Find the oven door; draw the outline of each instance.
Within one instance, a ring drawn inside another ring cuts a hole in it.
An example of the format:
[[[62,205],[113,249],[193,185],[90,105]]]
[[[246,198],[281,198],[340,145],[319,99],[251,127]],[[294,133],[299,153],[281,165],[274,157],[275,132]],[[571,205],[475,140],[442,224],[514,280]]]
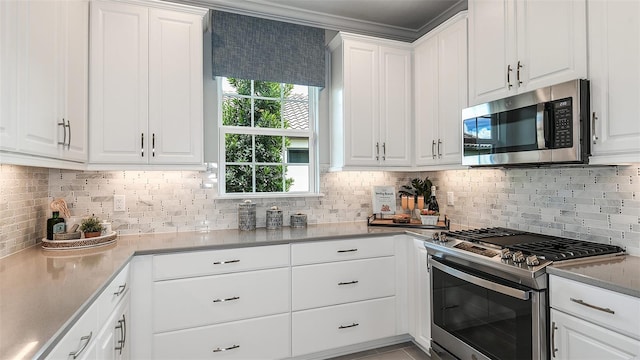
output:
[[[474,273],[474,270],[449,261],[430,256],[429,261],[430,280],[431,284],[432,338],[435,344],[434,349],[443,348],[459,359],[481,359],[508,360],[519,359],[535,360],[547,358],[546,335],[546,292],[531,289],[494,278],[490,274]]]

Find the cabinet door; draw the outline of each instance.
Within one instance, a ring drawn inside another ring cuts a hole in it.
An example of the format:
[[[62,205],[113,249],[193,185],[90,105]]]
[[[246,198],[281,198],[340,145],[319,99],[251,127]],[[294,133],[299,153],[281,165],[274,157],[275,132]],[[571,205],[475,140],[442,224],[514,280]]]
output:
[[[0,149],[11,150],[15,150],[17,146],[17,99],[16,95],[17,85],[17,75],[16,70],[18,66],[17,54],[18,36],[18,25],[17,21],[18,7],[18,2],[14,1],[0,1]]]
[[[409,50],[389,47],[380,47],[381,78],[380,83],[380,149],[379,157],[383,166],[407,166],[411,164],[412,131],[411,102],[412,97],[411,90],[411,54]]]
[[[379,108],[379,49],[377,45],[344,40],[344,117],[345,137],[344,141],[345,153],[345,165],[352,166],[378,166],[381,150],[379,124],[380,115]]]
[[[60,156],[65,159],[85,162],[87,158],[88,116],[88,77],[89,25],[89,0],[68,0],[62,3],[65,8],[64,26],[65,54],[64,105],[63,117],[66,125],[65,133],[60,141],[68,145],[60,145]]]
[[[128,294],[103,325],[102,329],[96,341],[97,353],[96,359],[107,360],[125,360],[130,358],[130,350],[131,343],[128,338],[129,331],[131,327],[130,320],[130,302]]]
[[[436,148],[438,137],[437,129],[438,105],[438,78],[439,74],[438,69],[438,39],[436,35],[422,41],[414,50],[414,60],[415,64],[414,71],[415,82],[414,86],[415,92],[415,140],[416,156],[415,161],[416,165],[431,165],[436,163],[437,159],[437,152]]]
[[[413,260],[415,264],[415,268],[416,274],[414,279],[416,283],[414,283],[416,301],[415,319],[414,340],[425,349],[430,349],[431,331],[431,316],[430,305],[431,301],[430,296],[431,296],[429,275],[427,267],[427,252],[424,246],[424,242],[420,240],[413,240]]]
[[[560,1],[537,1],[517,0],[517,43],[518,49],[517,62],[513,64],[516,75],[516,85],[519,92],[534,90],[541,87],[575,79],[586,78],[587,74],[586,58],[587,54],[586,41],[586,0]]]
[[[514,0],[488,0],[484,1],[469,1],[469,87],[470,105],[473,105],[508,96],[515,93],[515,70],[512,63],[516,56],[515,49],[515,7]]]
[[[22,29],[19,40],[18,61],[18,80],[19,87],[18,96],[19,122],[18,131],[19,147],[21,152],[48,157],[58,157],[58,142],[62,140],[63,127],[58,125],[62,120],[61,112],[62,106],[61,102],[63,91],[62,77],[64,70],[62,53],[63,43],[63,20],[64,2],[56,1],[25,1],[18,4],[18,20]]]
[[[438,36],[438,104],[437,127],[439,136],[436,144],[438,164],[461,164],[462,119],[461,114],[462,109],[467,107],[467,32],[466,19],[463,19],[444,30]]]
[[[623,162],[640,162],[640,124],[637,119],[637,108],[640,101],[640,70],[637,65],[640,61],[640,3],[636,1],[589,1],[589,74],[591,90],[592,130],[592,154],[591,163],[612,164]]]
[[[611,360],[620,360],[637,359],[640,354],[640,341],[625,336],[551,308],[551,350],[553,358],[583,360],[591,359],[596,360],[604,359]]]
[[[151,140],[147,132],[148,108],[148,12],[146,8],[123,3],[91,2],[91,22],[90,35],[91,39],[90,60],[92,65],[90,69],[90,116],[91,120],[89,141],[90,151],[90,161],[96,163],[120,163],[125,164],[146,163],[149,156],[148,146]]]
[[[202,16],[194,15],[165,10],[149,9],[149,131],[148,135],[150,144],[149,162],[165,164],[202,164],[203,128],[203,99]]]

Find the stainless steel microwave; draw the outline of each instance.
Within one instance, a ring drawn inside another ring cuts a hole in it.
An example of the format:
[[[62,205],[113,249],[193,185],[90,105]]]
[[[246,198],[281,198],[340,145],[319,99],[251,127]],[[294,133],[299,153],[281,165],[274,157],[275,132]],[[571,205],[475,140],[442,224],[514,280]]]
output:
[[[467,108],[462,111],[463,132],[462,164],[470,166],[500,166],[534,164],[575,163],[587,163],[590,152],[589,101],[589,82],[585,80],[575,80]]]

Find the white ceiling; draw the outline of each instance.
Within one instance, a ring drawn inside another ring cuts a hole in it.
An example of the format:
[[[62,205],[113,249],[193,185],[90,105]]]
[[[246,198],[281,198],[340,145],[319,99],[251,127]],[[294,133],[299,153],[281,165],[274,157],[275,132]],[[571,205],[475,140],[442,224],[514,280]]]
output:
[[[318,27],[331,30],[352,32],[406,41],[413,41],[456,13],[467,8],[467,0],[183,0],[186,2],[219,10]]]

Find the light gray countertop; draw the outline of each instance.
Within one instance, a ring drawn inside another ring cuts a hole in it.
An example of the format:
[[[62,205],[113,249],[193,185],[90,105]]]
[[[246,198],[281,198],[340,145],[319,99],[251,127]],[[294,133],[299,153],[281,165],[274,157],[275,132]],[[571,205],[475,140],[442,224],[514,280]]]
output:
[[[189,232],[119,236],[116,243],[105,247],[83,250],[42,250],[40,244],[0,260],[0,359],[29,358],[41,353],[43,347],[69,320],[80,316],[102,289],[129,260],[134,255],[252,246],[258,246],[317,240],[369,236],[404,234],[406,229],[402,228],[368,227],[365,222],[312,225],[305,228],[293,228],[285,227],[280,230],[267,230],[261,227],[253,231],[223,230],[204,232]],[[430,234],[428,230],[411,231],[416,234]]]
[[[596,261],[589,261],[559,265],[554,264],[547,268],[547,273],[563,277],[628,295],[640,298],[640,257],[627,255],[616,257],[608,260]]]

